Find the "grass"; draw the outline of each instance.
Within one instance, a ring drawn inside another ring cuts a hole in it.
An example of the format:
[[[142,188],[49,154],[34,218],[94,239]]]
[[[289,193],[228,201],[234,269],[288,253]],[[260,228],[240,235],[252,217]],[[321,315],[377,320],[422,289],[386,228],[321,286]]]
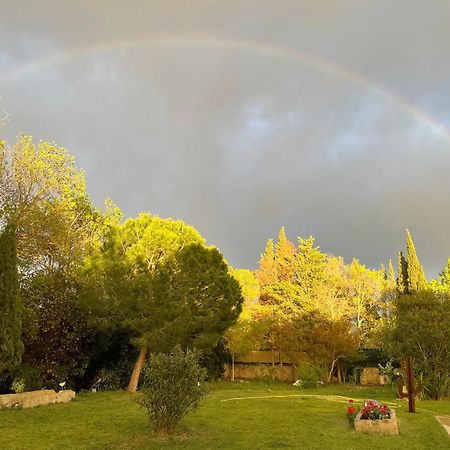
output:
[[[132,395],[122,392],[81,393],[70,404],[60,404],[24,410],[0,410],[0,446],[3,450],[16,449],[170,449],[174,448],[191,449],[268,449],[272,448],[307,449],[361,449],[374,448],[397,449],[450,449],[450,438],[433,414],[450,415],[450,401],[418,401],[416,414],[408,414],[406,401],[396,401],[394,391],[389,388],[368,388],[358,389],[353,386],[330,386],[313,390],[305,390],[281,383],[271,383],[269,392],[267,384],[259,382],[222,382],[209,383],[209,394],[200,409],[186,418],[175,436],[165,440],[155,438],[151,431],[145,410],[135,402]],[[379,436],[358,434],[349,427],[346,417],[347,398],[360,399],[373,398],[398,404],[397,410],[400,432],[399,436]]]

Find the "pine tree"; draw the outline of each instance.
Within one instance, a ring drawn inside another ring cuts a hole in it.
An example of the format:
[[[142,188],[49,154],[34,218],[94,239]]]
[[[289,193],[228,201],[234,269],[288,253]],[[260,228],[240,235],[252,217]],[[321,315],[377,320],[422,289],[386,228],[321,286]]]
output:
[[[409,293],[425,290],[427,289],[427,281],[424,272],[423,268],[420,263],[418,258],[412,238],[409,230],[406,230],[407,236],[407,242],[406,240],[407,248],[407,268],[408,278],[407,284]]]
[[[0,372],[9,371],[13,369],[20,363],[23,350],[23,345],[21,339],[21,305],[19,299],[18,271],[17,266],[17,253],[16,248],[17,244],[15,227],[8,224],[0,235]]]
[[[286,236],[284,226],[280,230],[277,243],[275,247],[275,262],[277,274],[278,281],[292,281],[293,276],[294,272],[293,265],[293,260],[295,253],[295,246],[292,242],[288,240]]]
[[[260,268],[255,272],[261,287],[273,283],[277,281],[277,275],[275,257],[273,240],[269,239],[266,245],[264,253],[261,256],[259,263]]]
[[[398,257],[398,270],[397,285],[397,289],[400,294],[403,294],[408,293],[408,273],[407,262],[403,255],[403,254],[400,250]]]

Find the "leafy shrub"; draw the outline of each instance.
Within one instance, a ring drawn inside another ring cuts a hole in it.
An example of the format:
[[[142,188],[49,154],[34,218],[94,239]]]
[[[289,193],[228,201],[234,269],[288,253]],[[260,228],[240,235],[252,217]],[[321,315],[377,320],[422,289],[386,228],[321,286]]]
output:
[[[170,434],[185,415],[199,406],[200,400],[205,393],[202,381],[206,378],[206,370],[199,366],[197,353],[189,350],[185,352],[178,346],[171,354],[160,353],[151,355],[150,360],[144,371],[144,381],[139,401],[147,410],[151,421],[157,434],[162,435]]]
[[[22,378],[15,378],[11,386],[11,391],[15,393],[22,393],[24,392],[26,387],[25,382]]]
[[[386,362],[385,366],[379,363],[378,366],[380,374],[386,378],[389,382],[392,382],[394,374],[394,368],[392,364],[392,359],[391,359]]]
[[[321,373],[320,369],[310,364],[306,363],[300,363],[297,368],[297,377],[300,381],[301,386],[306,389],[317,388],[320,382],[320,377]]]

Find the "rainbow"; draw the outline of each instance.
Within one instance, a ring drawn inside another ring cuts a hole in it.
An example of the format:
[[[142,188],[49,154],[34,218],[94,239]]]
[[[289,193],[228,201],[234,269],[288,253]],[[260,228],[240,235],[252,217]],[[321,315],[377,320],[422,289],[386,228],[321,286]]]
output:
[[[394,103],[403,111],[415,119],[425,124],[438,136],[450,142],[450,129],[406,99],[384,86],[343,67],[332,63],[316,55],[302,52],[291,48],[249,39],[217,37],[208,35],[186,36],[160,36],[142,37],[125,40],[104,42],[93,46],[78,47],[62,52],[57,52],[20,65],[0,76],[0,85],[11,83],[47,67],[69,63],[75,60],[98,54],[133,49],[146,49],[154,47],[202,47],[251,52],[259,54],[263,56],[301,64],[309,68],[338,78],[364,89],[372,92]]]

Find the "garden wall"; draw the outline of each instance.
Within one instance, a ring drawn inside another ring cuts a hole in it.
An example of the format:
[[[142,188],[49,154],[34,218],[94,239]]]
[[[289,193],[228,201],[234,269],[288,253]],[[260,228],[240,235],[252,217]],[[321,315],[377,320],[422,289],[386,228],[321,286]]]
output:
[[[10,394],[0,395],[0,409],[10,407],[29,408],[48,404],[68,402],[75,398],[75,392],[71,390],[64,390],[57,393],[53,390],[42,390],[38,391],[34,391],[15,394]]]
[[[234,374],[236,379],[265,379],[267,378],[281,381],[296,382],[296,369],[286,357],[281,356],[279,352],[263,351],[256,351],[235,357]],[[224,378],[231,378],[232,368],[232,364],[226,364],[225,369]]]

